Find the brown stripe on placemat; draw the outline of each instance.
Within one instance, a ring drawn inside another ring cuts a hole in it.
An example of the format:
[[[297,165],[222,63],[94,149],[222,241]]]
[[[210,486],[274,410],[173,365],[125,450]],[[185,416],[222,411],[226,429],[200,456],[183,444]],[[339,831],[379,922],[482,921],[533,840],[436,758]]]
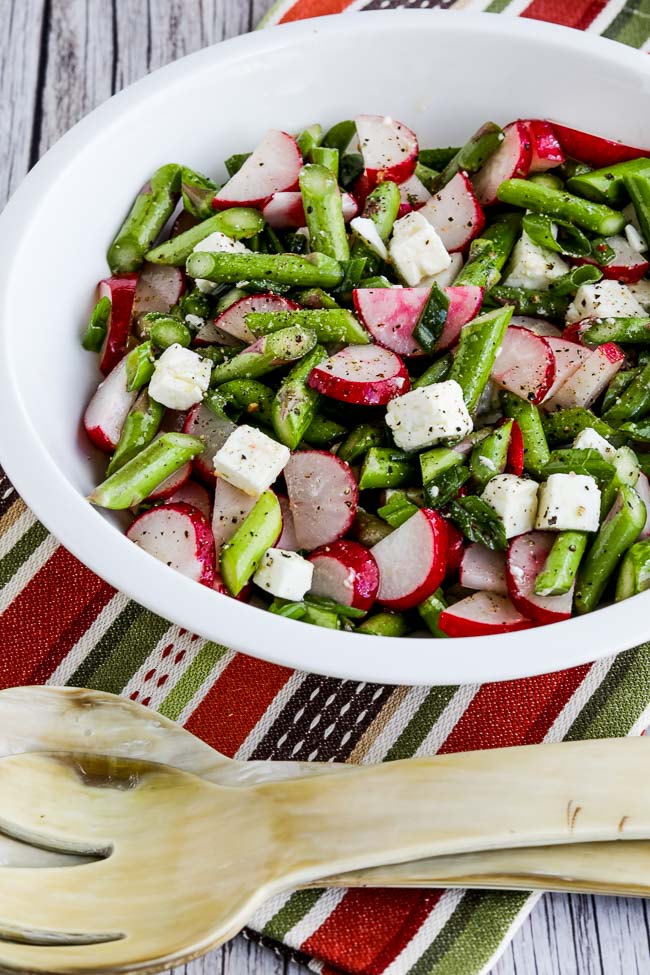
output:
[[[382,707],[371,723],[365,730],[348,756],[348,760],[355,764],[363,763],[364,758],[370,746],[381,733],[401,705],[411,689],[407,686],[393,688],[390,695],[382,696]]]
[[[5,514],[19,498],[13,486],[2,469],[0,467],[0,518],[2,518]],[[0,523],[0,532],[3,530]]]
[[[15,492],[12,494],[13,502],[8,505],[3,513],[0,517],[0,537],[8,531],[28,509],[24,503]]]

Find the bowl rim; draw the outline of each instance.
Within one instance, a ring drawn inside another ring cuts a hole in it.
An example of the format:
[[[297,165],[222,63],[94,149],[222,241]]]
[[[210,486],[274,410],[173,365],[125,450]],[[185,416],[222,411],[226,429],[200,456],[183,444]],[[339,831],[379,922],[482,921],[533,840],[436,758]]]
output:
[[[262,611],[202,587],[163,565],[133,544],[86,501],[58,467],[30,421],[5,349],[8,327],[0,326],[0,415],[11,419],[0,430],[0,460],[17,491],[46,527],[75,556],[102,579],[153,612],[205,638],[279,665],[339,678],[403,685],[443,685],[508,680],[553,672],[593,661],[644,642],[648,635],[644,617],[650,605],[650,592],[572,620],[515,633],[437,641],[435,655],[418,639],[376,637],[311,627]],[[362,12],[304,20],[236,37],[192,53],[142,78],[104,102],[60,138],[23,180],[0,216],[0,320],[8,322],[7,306],[12,274],[20,260],[21,242],[35,216],[32,200],[49,191],[67,165],[83,147],[133,103],[157,96],[189,72],[209,70],[252,55],[270,55],[276,49],[295,45],[314,32],[327,36],[361,30],[364,34],[395,28],[399,22],[414,28],[453,33],[467,31],[516,39],[533,36],[569,53],[578,47],[644,75],[650,75],[648,55],[606,38],[539,21],[472,12],[399,10]]]

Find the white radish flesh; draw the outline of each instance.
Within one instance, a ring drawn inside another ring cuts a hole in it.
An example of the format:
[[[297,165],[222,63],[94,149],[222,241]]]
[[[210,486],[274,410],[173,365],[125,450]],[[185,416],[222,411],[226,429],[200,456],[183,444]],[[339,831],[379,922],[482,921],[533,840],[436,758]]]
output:
[[[375,559],[369,550],[355,541],[341,540],[316,550],[310,557],[314,570],[311,591],[314,595],[328,598],[340,604],[368,611],[373,604],[377,595],[380,580],[378,567]]]
[[[262,210],[262,216],[269,225],[275,229],[298,229],[306,226],[306,220],[301,192],[296,191],[274,193]],[[355,217],[359,211],[358,203],[350,193],[341,192],[341,202],[344,221],[347,223]]]
[[[298,451],[293,454],[284,470],[290,506],[293,517],[296,540],[299,548],[311,551],[323,545],[329,544],[341,537],[349,530],[356,514],[358,499],[358,488],[351,470],[347,464],[326,451]]]
[[[546,399],[550,400],[567,379],[575,373],[592,355],[591,350],[560,337],[546,336],[546,340],[552,351],[555,358],[555,377],[552,385],[546,395]]]
[[[212,587],[215,577],[215,553],[212,533],[208,522],[200,511],[188,504],[178,503],[173,505],[165,505],[151,509],[138,517],[126,532],[128,538],[155,558],[196,582]]]
[[[98,387],[86,409],[83,422],[86,433],[93,444],[104,452],[113,452],[117,446],[125,420],[138,395],[137,391],[131,392],[127,391],[126,355]]]
[[[553,353],[546,339],[524,328],[509,327],[506,332],[492,371],[491,378],[498,386],[534,404],[540,403],[553,385],[555,374],[555,361]]]
[[[302,156],[295,140],[283,131],[271,129],[265,135],[254,151],[241,167],[218,192],[214,199],[215,208],[224,209],[234,206],[263,206],[275,192],[292,190],[296,187],[302,163]]]
[[[136,320],[149,313],[153,312],[168,313],[173,306],[177,304],[185,289],[185,275],[181,268],[164,265],[145,263],[140,272],[135,293],[133,305],[133,316]]]
[[[388,179],[401,184],[413,174],[417,162],[418,142],[416,135],[402,123],[387,116],[373,115],[360,115],[355,118],[358,137],[366,175],[372,187],[378,182]]]
[[[212,529],[217,555],[219,557],[223,545],[230,540],[241,523],[251,511],[257,499],[248,495],[231,485],[221,477],[217,477],[216,480],[212,520]]]
[[[607,343],[594,350],[588,359],[562,384],[553,397],[544,403],[544,408],[548,411],[574,407],[590,407],[605,389],[623,365],[625,357],[621,349],[614,343]]]
[[[509,596],[514,606],[528,618],[541,625],[561,621],[570,617],[572,608],[574,584],[567,593],[555,596],[538,596],[534,590],[535,581],[545,564],[556,537],[553,533],[535,531],[525,534],[511,540],[508,550],[506,570]]]
[[[445,187],[429,199],[420,211],[432,225],[440,237],[448,253],[460,251],[467,247],[473,238],[479,235],[485,223],[485,216],[476,196],[470,180],[464,172],[458,172]]]
[[[379,568],[380,580],[377,600],[389,608],[400,610],[413,608],[433,593],[442,582],[446,570],[448,539],[446,523],[438,512],[427,509],[421,509],[398,528],[375,545],[371,550]]]
[[[195,481],[189,480],[171,494],[165,503],[173,504],[178,503],[184,503],[189,504],[196,508],[210,521],[212,516],[212,502],[209,494],[204,486]]]
[[[247,344],[252,344],[258,339],[250,330],[246,324],[246,314],[260,312],[277,312],[297,310],[300,306],[295,302],[282,296],[270,293],[263,293],[244,297],[237,301],[224,310],[214,321],[214,326],[238,340]]]
[[[517,610],[507,598],[498,594],[483,591],[475,593],[442,612],[438,622],[440,629],[449,637],[466,637],[498,634],[516,631],[533,627],[533,623]]]
[[[183,432],[200,439],[205,445],[205,449],[194,461],[194,468],[198,476],[205,482],[211,486],[214,482],[214,475],[213,462],[214,456],[223,445],[236,428],[236,424],[224,417],[220,417],[203,404],[199,403],[189,411],[183,427]]]
[[[510,323],[511,326],[526,328],[538,335],[546,338],[551,337],[560,337],[563,331],[551,322],[544,319],[531,316],[512,316]]]
[[[528,174],[532,158],[531,140],[526,125],[521,122],[515,122],[506,128],[503,142],[474,177],[472,181],[476,197],[483,207],[497,202],[497,193],[501,184],[507,179],[524,177]]]
[[[409,377],[405,365],[395,353],[376,345],[348,346],[314,368],[309,376],[309,385],[328,397],[341,401],[359,405],[384,405],[393,398],[407,392],[409,388]]]
[[[492,592],[507,596],[506,569],[506,561],[504,552],[492,550],[479,543],[472,543],[464,549],[459,571],[459,582],[465,588]]]
[[[288,497],[284,495],[278,495],[278,500],[280,505],[283,522],[282,532],[278,541],[276,547],[284,550],[293,551],[298,551],[300,547],[296,537],[294,521]]]

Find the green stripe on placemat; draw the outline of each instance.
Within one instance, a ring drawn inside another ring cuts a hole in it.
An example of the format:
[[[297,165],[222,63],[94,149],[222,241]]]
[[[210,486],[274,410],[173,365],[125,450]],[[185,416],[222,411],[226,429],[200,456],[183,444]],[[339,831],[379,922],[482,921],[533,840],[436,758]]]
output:
[[[429,733],[435,722],[456,692],[457,688],[452,686],[432,687],[425,700],[394,743],[388,751],[385,757],[386,761],[401,759],[411,757]]]
[[[650,642],[616,656],[604,681],[587,702],[565,736],[565,740],[578,740],[590,738],[620,737],[628,734],[648,706],[650,691]]]
[[[157,708],[163,715],[172,720],[178,720],[184,709],[192,699],[197,691],[207,680],[217,664],[228,651],[226,647],[208,641],[202,647],[192,662],[163,702]]]
[[[8,584],[24,563],[33,555],[36,550],[49,536],[46,528],[38,522],[28,529],[20,538],[13,547],[0,561],[0,589]]]
[[[280,941],[284,939],[289,931],[300,921],[317,902],[323,891],[319,889],[301,890],[293,893],[287,902],[268,922],[261,931],[263,935]]]

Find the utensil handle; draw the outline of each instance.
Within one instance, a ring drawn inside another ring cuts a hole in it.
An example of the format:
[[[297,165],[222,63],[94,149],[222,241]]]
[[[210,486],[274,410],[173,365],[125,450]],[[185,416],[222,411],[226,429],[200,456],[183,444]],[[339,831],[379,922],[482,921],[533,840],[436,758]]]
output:
[[[287,841],[288,870],[298,870],[299,882],[340,871],[470,851],[609,840],[650,838],[650,784],[647,773],[650,743],[646,738],[601,740],[530,746],[408,760],[359,769],[355,772],[260,786],[260,792],[273,791],[273,800],[282,802]]]

